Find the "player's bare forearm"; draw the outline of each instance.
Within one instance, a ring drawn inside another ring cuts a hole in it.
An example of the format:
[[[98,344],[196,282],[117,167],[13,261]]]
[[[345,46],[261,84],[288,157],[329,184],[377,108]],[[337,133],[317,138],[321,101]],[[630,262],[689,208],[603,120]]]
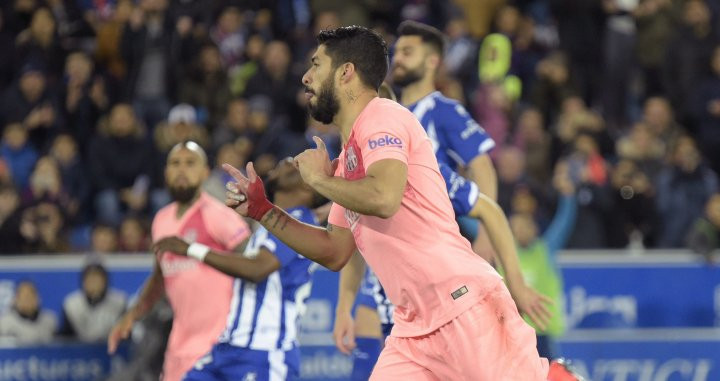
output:
[[[161,299],[165,293],[163,276],[158,263],[156,262],[153,272],[146,282],[136,304],[128,311],[132,315],[134,320],[139,319],[150,311],[157,301]]]
[[[341,177],[323,176],[316,177],[310,184],[318,193],[349,210],[365,215],[388,218],[395,214],[400,207],[407,182],[407,165],[399,160],[385,159],[372,164],[364,178],[357,180],[347,180]]]
[[[497,189],[498,185],[497,176],[494,166],[488,154],[484,154],[474,158],[468,165],[468,176],[470,180],[477,184],[479,191],[489,197],[493,200],[497,200]]]
[[[338,291],[338,301],[336,309],[339,312],[350,312],[355,301],[355,298],[360,287],[366,266],[364,261],[360,253],[356,251],[345,266],[340,270],[340,275]]]
[[[484,194],[480,194],[478,199],[470,214],[473,217],[481,219],[499,259],[507,280],[508,286],[511,291],[516,286],[524,285],[524,280],[521,272],[514,239],[507,219],[503,211],[497,203]]]
[[[349,259],[356,249],[352,235],[349,230],[336,227],[330,224],[325,228],[303,223],[294,218],[276,205],[261,218],[260,222],[266,229],[298,253],[315,262],[320,264],[333,271],[339,271]]]

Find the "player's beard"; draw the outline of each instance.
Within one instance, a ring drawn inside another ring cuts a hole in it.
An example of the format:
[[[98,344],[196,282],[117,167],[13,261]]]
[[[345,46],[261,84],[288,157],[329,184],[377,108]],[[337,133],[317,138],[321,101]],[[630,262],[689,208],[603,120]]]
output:
[[[340,104],[334,90],[334,79],[330,76],[322,85],[316,96],[317,99],[315,107],[310,102],[308,106],[311,116],[316,120],[324,124],[330,124],[339,111]]]
[[[200,186],[169,186],[168,190],[173,200],[177,202],[182,204],[186,204],[193,200],[193,199],[197,194]]]
[[[421,80],[423,77],[423,67],[419,66],[413,69],[403,66],[404,74],[395,74],[395,68],[393,68],[393,83],[401,88],[403,88]]]

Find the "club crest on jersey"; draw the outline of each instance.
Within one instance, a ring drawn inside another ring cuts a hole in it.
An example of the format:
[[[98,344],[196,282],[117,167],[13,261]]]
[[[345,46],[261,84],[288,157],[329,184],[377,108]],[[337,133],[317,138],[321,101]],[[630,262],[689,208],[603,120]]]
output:
[[[368,143],[371,150],[380,147],[402,147],[402,141],[398,138],[390,135],[386,135],[377,139],[370,139]]]
[[[353,171],[358,165],[358,160],[357,156],[353,147],[352,146],[347,149],[346,154],[345,169],[349,172]]]
[[[193,229],[188,229],[183,233],[183,238],[186,242],[191,243],[195,243],[197,239],[198,235],[198,234],[197,230]]]

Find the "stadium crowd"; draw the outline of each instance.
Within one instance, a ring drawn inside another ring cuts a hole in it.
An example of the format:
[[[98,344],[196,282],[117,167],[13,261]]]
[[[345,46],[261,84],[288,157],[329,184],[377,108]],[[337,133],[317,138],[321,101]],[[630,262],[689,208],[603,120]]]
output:
[[[434,25],[447,33],[448,47],[438,85],[447,96],[460,100],[499,145],[491,153],[498,172],[499,202],[507,213],[531,214],[543,230],[554,216],[557,193],[551,185],[558,162],[573,181],[578,204],[577,219],[566,248],[675,248],[688,246],[707,253],[720,242],[720,198],[717,173],[720,169],[720,47],[720,0],[469,0],[439,1],[217,0],[8,0],[0,7],[0,253],[147,252],[150,242],[148,224],[155,211],[169,202],[161,174],[168,151],[176,143],[192,138],[209,152],[214,168],[205,190],[222,199],[228,177],[219,166],[227,162],[240,169],[251,159],[262,176],[281,159],[314,145],[311,136],[320,135],[335,156],[340,149],[337,131],[308,117],[300,77],[306,69],[318,30],[356,23],[376,28],[392,46],[396,25],[406,18]]]

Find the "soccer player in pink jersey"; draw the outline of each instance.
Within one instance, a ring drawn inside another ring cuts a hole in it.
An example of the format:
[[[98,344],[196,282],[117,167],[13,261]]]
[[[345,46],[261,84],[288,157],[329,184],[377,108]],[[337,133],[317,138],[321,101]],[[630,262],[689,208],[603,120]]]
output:
[[[268,201],[262,183],[249,162],[246,177],[234,167],[224,166],[237,182],[228,184],[227,204],[239,213],[257,220],[269,231],[302,255],[335,271],[340,270],[357,248],[378,277],[395,308],[395,325],[370,380],[546,380],[548,360],[540,358],[535,347],[535,331],[523,321],[517,309],[533,314],[545,313],[545,299],[524,284],[516,255],[500,255],[499,259],[507,274],[507,288],[497,273],[485,260],[474,254],[468,241],[461,236],[430,140],[420,124],[410,111],[393,101],[379,98],[377,91],[388,70],[387,45],[377,33],[362,27],[352,26],[321,32],[318,36],[319,47],[312,58],[312,65],[303,77],[311,115],[321,122],[338,126],[345,144],[337,163],[331,163],[322,141],[315,137],[318,147],[301,153],[294,159],[305,182],[333,202],[326,229],[300,223]]]
[[[201,147],[193,142],[185,142],[175,146],[169,153],[165,171],[165,177],[169,192],[176,201],[157,212],[152,224],[153,248],[156,255],[154,270],[145,284],[138,301],[115,326],[108,338],[108,352],[113,353],[116,349],[119,341],[128,337],[133,323],[145,315],[162,296],[166,294],[173,311],[173,324],[165,355],[162,379],[166,381],[179,381],[198,359],[208,352],[223,331],[230,306],[233,279],[194,258],[173,254],[182,253],[194,254],[213,252],[217,253],[240,252],[251,231],[243,219],[218,201],[201,191],[201,185],[209,174],[207,158]]]

